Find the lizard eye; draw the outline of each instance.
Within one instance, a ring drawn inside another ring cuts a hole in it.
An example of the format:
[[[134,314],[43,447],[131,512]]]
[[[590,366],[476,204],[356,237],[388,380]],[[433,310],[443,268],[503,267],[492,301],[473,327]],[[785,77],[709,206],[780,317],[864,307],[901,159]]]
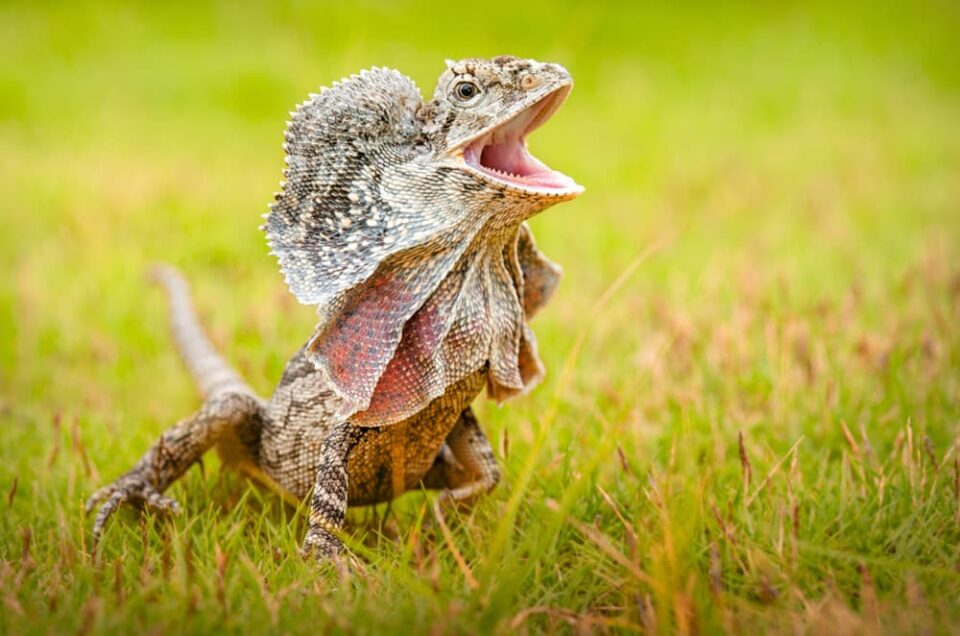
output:
[[[454,88],[454,94],[460,101],[467,101],[479,94],[480,90],[478,86],[475,83],[467,81],[463,81],[456,84]]]

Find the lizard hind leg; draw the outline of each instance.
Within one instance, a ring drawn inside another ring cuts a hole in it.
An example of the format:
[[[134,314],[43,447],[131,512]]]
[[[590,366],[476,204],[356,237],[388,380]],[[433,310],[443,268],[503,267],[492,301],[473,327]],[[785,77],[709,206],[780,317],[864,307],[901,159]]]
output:
[[[441,502],[463,502],[471,500],[476,496],[491,491],[500,481],[500,470],[489,441],[480,426],[470,407],[462,412],[456,424],[447,437],[444,444],[433,465],[423,480],[424,487],[435,489],[442,489]]]
[[[158,441],[140,459],[132,468],[109,485],[96,491],[87,501],[85,509],[89,512],[99,506],[92,530],[95,548],[110,517],[126,502],[166,513],[178,513],[179,507],[175,500],[162,494],[176,480],[213,445],[228,438],[244,439],[252,431],[260,430],[264,419],[263,406],[259,399],[246,393],[222,393],[210,399],[193,415],[184,419],[163,433]]]

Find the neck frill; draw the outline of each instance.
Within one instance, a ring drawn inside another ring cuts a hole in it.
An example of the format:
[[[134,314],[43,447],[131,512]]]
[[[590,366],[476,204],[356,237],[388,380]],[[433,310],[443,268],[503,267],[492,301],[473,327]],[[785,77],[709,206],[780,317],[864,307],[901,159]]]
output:
[[[307,355],[326,377],[328,384],[345,398],[340,415],[361,426],[382,427],[406,420],[445,392],[447,387],[482,369],[486,369],[488,396],[499,401],[527,392],[543,378],[544,370],[538,356],[535,337],[527,322],[550,297],[559,279],[560,269],[540,253],[526,224],[481,232],[471,240],[446,250],[413,250],[381,264],[371,278],[345,296],[344,302],[321,312],[322,320],[307,348]]]

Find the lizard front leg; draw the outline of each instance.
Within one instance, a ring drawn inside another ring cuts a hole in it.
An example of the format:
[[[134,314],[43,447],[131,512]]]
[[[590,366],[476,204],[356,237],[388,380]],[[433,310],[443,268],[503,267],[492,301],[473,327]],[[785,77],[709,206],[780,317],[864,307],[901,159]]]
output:
[[[428,488],[442,488],[441,500],[457,502],[468,500],[479,494],[492,490],[500,480],[500,470],[490,444],[473,413],[469,407],[462,412],[456,424],[446,438],[444,445],[435,462],[424,478],[423,483]]]
[[[256,397],[246,393],[230,392],[220,394],[210,399],[194,414],[164,432],[158,442],[152,446],[130,470],[111,484],[95,492],[87,501],[86,508],[88,512],[102,502],[93,525],[93,540],[96,545],[110,516],[125,503],[132,503],[161,511],[175,513],[179,511],[177,501],[161,494],[228,431],[237,431],[246,425],[258,429],[262,424],[262,404]]]
[[[362,429],[352,426],[347,420],[333,427],[325,438],[321,447],[315,484],[311,495],[308,528],[301,551],[304,556],[312,556],[318,558],[333,558],[339,554],[343,546],[339,535],[344,523],[348,499],[348,482],[347,461],[349,453],[362,433]]]

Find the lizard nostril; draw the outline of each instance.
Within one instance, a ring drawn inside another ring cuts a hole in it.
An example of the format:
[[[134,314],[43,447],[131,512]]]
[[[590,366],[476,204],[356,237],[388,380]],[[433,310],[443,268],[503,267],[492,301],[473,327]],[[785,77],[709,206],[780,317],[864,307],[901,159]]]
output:
[[[535,87],[540,84],[540,80],[536,76],[532,75],[525,75],[521,80],[521,84],[522,88],[529,90]]]

